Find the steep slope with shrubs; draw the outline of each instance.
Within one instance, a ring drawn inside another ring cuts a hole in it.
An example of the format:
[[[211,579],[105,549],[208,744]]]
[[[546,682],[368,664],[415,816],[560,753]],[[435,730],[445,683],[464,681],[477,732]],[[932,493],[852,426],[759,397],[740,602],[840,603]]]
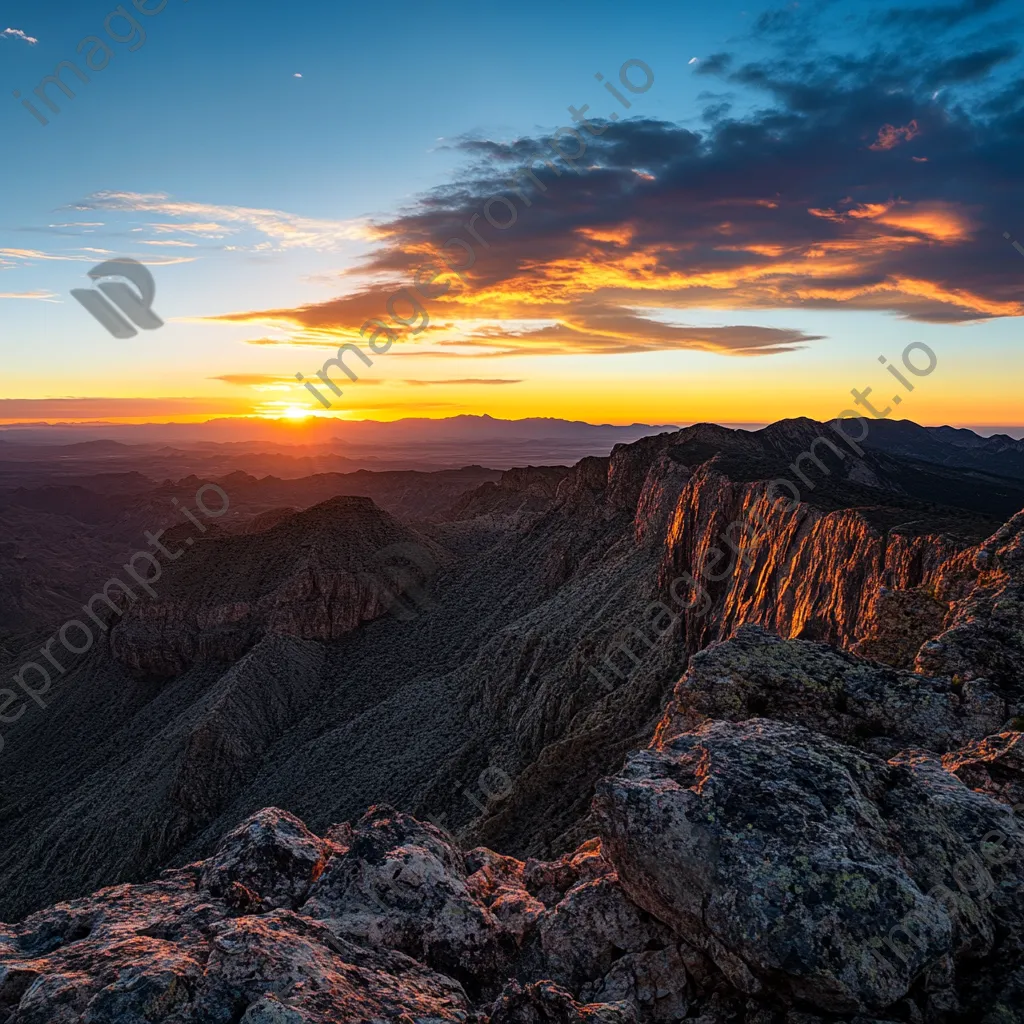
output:
[[[0,910],[8,919],[107,884],[137,881],[208,854],[222,835],[262,807],[281,806],[321,832],[381,801],[440,823],[465,839],[520,857],[555,858],[594,836],[597,825],[589,809],[596,782],[652,738],[692,654],[752,623],[789,638],[891,652],[892,678],[914,682],[913,665],[947,683],[928,683],[934,707],[909,703],[927,737],[947,736],[937,756],[984,737],[1015,699],[1004,681],[1018,652],[1009,532],[996,536],[1015,486],[1011,478],[989,507],[979,508],[975,474],[958,492],[961,470],[940,465],[912,473],[900,456],[869,450],[860,458],[829,431],[836,448],[813,447],[819,462],[800,457],[828,427],[792,420],[757,433],[704,425],[619,446],[608,458],[586,458],[570,471],[507,473],[499,488],[514,503],[518,486],[529,503],[524,511],[437,524],[414,534],[370,505],[350,498],[282,519],[259,533],[211,537],[166,570],[156,598],[142,598],[56,683],[45,708],[31,707],[4,734],[5,777],[0,793]],[[973,624],[984,616],[1002,624],[984,687],[959,668],[927,668],[927,642],[964,661],[979,647]],[[893,594],[905,596],[898,642],[885,627]],[[800,484],[802,503],[770,484],[782,476]],[[945,481],[945,505],[933,501],[936,479]],[[961,713],[958,702],[976,691],[979,700]],[[881,745],[865,752],[889,758],[894,749]],[[834,701],[857,704],[844,690]]]
[[[951,631],[969,629],[971,643],[950,644],[967,681],[891,668],[821,643],[780,637],[750,624],[691,658],[650,744],[595,787],[591,836],[559,859],[523,861],[485,847],[461,848],[446,830],[380,804],[316,834],[294,816],[273,806],[259,810],[218,840],[207,858],[162,873],[156,881],[117,886],[36,912],[18,924],[0,926],[0,1001],[11,1024],[117,1024],[141,1020],[174,1024],[324,1024],[330,1021],[392,1019],[483,1024],[865,1024],[1013,1024],[1024,1021],[1024,762],[1017,723],[1024,700],[1024,516],[1017,517],[974,554],[978,575],[950,610]],[[997,640],[1001,679],[988,677],[989,660],[970,660]]]

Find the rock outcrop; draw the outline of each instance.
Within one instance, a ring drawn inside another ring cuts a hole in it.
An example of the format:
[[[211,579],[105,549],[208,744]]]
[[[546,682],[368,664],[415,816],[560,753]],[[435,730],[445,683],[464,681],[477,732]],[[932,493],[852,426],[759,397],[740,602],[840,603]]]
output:
[[[390,611],[407,591],[421,585],[449,557],[440,546],[398,522],[367,498],[338,497],[255,532],[201,539],[181,562],[171,561],[153,594],[131,604],[110,632],[110,647],[115,659],[140,676],[169,678],[180,674],[196,661],[230,662],[239,658],[263,636],[276,634],[323,641],[338,638]]]
[[[10,1024],[129,1024],[326,1024],[331,1021],[402,1020],[488,1024],[660,1024],[691,1019],[710,1024],[766,1024],[1021,1021],[1024,825],[1005,802],[969,788],[958,774],[985,751],[964,752],[947,765],[932,755],[911,753],[887,761],[798,726],[756,718],[742,723],[711,721],[632,755],[623,771],[602,783],[594,803],[601,836],[555,862],[522,861],[481,848],[463,852],[443,830],[382,806],[316,837],[293,815],[268,807],[225,835],[210,859],[164,872],[155,882],[116,886],[33,914],[19,924],[0,926],[0,1003]],[[1016,734],[999,738],[1003,753],[1021,742]]]
[[[915,660],[918,671],[953,676],[962,680],[986,678],[1016,699],[1024,699],[1024,512],[1020,512],[974,551],[972,564],[965,570],[962,559],[948,569],[940,581],[940,592],[947,592],[954,602],[944,631],[921,647]]]
[[[34,914],[18,925],[0,927],[0,1004],[12,1024],[167,1022],[178,1024],[293,1024],[347,1020],[486,1021],[585,1021],[598,1024],[677,1019],[686,1012],[689,981],[672,932],[626,898],[596,845],[558,863],[526,865],[481,849],[465,855],[442,830],[379,806],[354,823],[335,827],[321,839],[286,812],[266,808],[227,835],[209,860],[165,872],[153,883],[119,886]],[[550,895],[550,908],[528,891],[528,878]]]
[[[983,679],[960,685],[947,677],[928,677],[865,660],[825,644],[799,640],[785,640],[757,625],[741,626],[729,640],[714,644],[695,655],[676,687],[672,701],[658,726],[658,739],[665,740],[710,720],[742,721],[761,716],[799,724],[850,745],[888,757],[912,745],[943,753],[997,732],[1022,709],[1007,700]]]
[[[632,756],[621,774],[599,785],[597,807],[606,851],[628,896],[705,954],[737,992],[786,1006],[805,1005],[820,1013],[886,1015],[922,981],[916,1001],[923,1020],[939,1020],[962,1005],[987,956],[998,961],[1000,944],[1013,952],[1024,925],[1024,827],[1008,807],[975,792],[927,758],[886,762],[798,727],[757,718],[743,723],[712,722]],[[1003,981],[990,964],[988,1011],[999,1005]]]

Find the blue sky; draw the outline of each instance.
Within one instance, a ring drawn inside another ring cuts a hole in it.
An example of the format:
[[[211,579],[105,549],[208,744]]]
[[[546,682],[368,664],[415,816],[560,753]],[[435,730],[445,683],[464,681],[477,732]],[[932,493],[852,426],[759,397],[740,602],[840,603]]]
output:
[[[51,90],[63,111],[42,127],[10,93],[30,96],[37,83],[89,35],[103,36],[111,2],[58,0],[45,6],[17,0],[5,10],[0,60],[9,98],[0,107],[6,149],[0,205],[0,294],[42,298],[0,298],[0,345],[5,371],[1,394],[17,418],[55,397],[151,399],[155,417],[164,398],[198,397],[195,414],[245,411],[264,398],[286,408],[305,397],[284,382],[297,369],[314,370],[329,353],[310,350],[309,317],[264,318],[244,314],[323,306],[363,288],[381,268],[381,239],[365,226],[388,224],[402,235],[432,189],[471,189],[482,178],[479,157],[465,140],[508,141],[540,137],[569,122],[567,106],[588,103],[599,118],[617,108],[594,74],[614,80],[624,59],[640,58],[654,70],[656,83],[629,110],[636,118],[701,132],[719,95],[736,123],[758,118],[771,100],[755,80],[729,72],[747,62],[820,52],[868,54],[873,46],[906,51],[907,25],[883,3],[658,5],[584,4],[341,5],[314,0],[293,8],[263,2],[172,0],[148,18],[126,5],[147,36],[138,50],[107,40],[115,54],[105,69],[93,73],[71,102]],[[855,366],[869,372],[874,351],[862,358],[865,333],[900,344],[925,335],[948,338],[949,366],[964,364],[967,373],[933,388],[920,417],[980,422],[987,379],[1021,371],[1016,317],[906,319],[908,307],[824,311],[741,296],[733,316],[726,301],[660,302],[661,320],[701,327],[736,324],[789,330],[794,344],[757,360],[736,359],[711,342],[685,352],[679,342],[600,354],[572,349],[481,359],[467,348],[433,360],[413,353],[378,370],[387,387],[350,403],[351,414],[392,417],[402,409],[435,415],[478,410],[639,420],[657,392],[652,419],[756,419],[786,412],[824,415],[847,395]],[[128,343],[109,337],[70,297],[92,263],[125,254],[151,264],[164,329]],[[1009,5],[978,0],[929,7],[948,14],[921,46],[935,61],[1020,36]],[[1020,74],[1012,55],[987,62],[984,75],[961,74],[936,90],[939,105],[955,88],[957,104],[979,102]],[[500,378],[515,386],[437,384],[428,401],[421,387],[403,391],[407,379],[466,381]],[[757,412],[737,417],[764,380],[775,380],[779,401],[763,399]],[[933,181],[917,213],[949,212]],[[1020,422],[1002,392],[987,422]],[[1006,229],[1024,234],[1024,218],[1018,204],[1006,206]],[[719,76],[697,73],[715,54],[730,54]],[[900,180],[891,199],[913,208],[912,185]],[[1024,278],[1024,260],[1002,241],[1007,265]],[[1005,314],[1013,303],[1001,291],[988,304]],[[221,378],[261,377],[255,390]],[[886,27],[868,39],[864,27],[887,17]],[[977,235],[990,219],[965,213]],[[948,246],[949,239],[933,233],[916,241]],[[916,133],[898,123],[900,145]],[[948,201],[967,211],[963,194]],[[132,33],[123,18],[112,29]]]

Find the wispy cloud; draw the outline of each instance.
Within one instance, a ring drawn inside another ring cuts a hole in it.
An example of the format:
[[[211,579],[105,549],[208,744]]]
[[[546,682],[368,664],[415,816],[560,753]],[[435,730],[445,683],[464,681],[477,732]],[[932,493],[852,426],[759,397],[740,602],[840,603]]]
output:
[[[264,387],[286,385],[292,387],[299,387],[295,377],[275,374],[255,373],[236,373],[213,376],[209,379],[243,387]]]
[[[369,377],[361,381],[361,385],[398,384],[413,387],[446,386],[497,386],[523,383],[521,379],[488,378],[412,379],[389,380]],[[302,390],[296,379],[292,376],[258,373],[236,373],[219,375],[209,378],[237,386],[279,390],[287,387]]]
[[[39,41],[36,37],[30,36],[20,29],[9,27],[0,32],[0,38],[18,38],[24,41],[30,45],[36,45]]]
[[[0,299],[21,299],[47,301],[59,301],[56,294],[48,291],[39,290],[24,292],[0,292]]]
[[[351,242],[378,238],[378,231],[366,220],[341,221],[310,218],[277,210],[212,204],[173,199],[168,194],[103,191],[94,194],[67,208],[78,211],[109,211],[155,213],[171,217],[191,218],[186,224],[161,223],[150,225],[159,232],[182,231],[213,236],[214,232],[234,233],[248,228],[270,240],[277,249],[305,248],[328,252]]]
[[[279,375],[261,374],[226,374],[208,378],[239,386],[263,386],[275,384],[287,384],[291,385],[295,384],[295,379]]]
[[[199,235],[213,239],[223,238],[230,229],[220,224],[213,222],[174,223],[158,222],[147,225],[158,233],[178,233]]]
[[[53,253],[28,249],[0,248],[0,266],[27,265],[37,261],[83,262],[95,263],[98,257],[113,255],[112,250],[84,247],[71,252]],[[195,257],[187,256],[153,256],[141,261],[150,266],[162,266],[194,261]]]
[[[94,256],[88,255],[77,255],[69,253],[49,253],[37,250],[14,248],[0,248],[0,259],[7,259],[23,261],[61,261],[90,262],[94,261]]]

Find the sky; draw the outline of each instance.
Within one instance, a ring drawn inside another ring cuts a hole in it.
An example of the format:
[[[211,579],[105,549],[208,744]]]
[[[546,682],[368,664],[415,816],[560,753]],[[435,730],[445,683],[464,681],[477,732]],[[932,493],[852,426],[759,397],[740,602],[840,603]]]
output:
[[[766,422],[799,414],[825,419],[872,404],[918,422],[994,428],[1023,426],[1021,316],[1024,311],[1024,76],[1021,9],[1008,0],[953,0],[916,6],[887,0],[820,0],[786,4],[461,3],[351,5],[315,0],[290,8],[263,0],[55,0],[47,5],[11,0],[0,17],[0,68],[8,90],[0,108],[5,154],[0,170],[0,422],[199,421],[220,416],[392,418],[483,413],[509,418],[548,416],[612,423]],[[115,337],[70,291],[126,295],[123,275],[89,279],[96,265],[126,257],[144,264],[156,288],[151,308],[163,326],[137,313],[134,337]],[[40,85],[65,60],[61,82]]]

